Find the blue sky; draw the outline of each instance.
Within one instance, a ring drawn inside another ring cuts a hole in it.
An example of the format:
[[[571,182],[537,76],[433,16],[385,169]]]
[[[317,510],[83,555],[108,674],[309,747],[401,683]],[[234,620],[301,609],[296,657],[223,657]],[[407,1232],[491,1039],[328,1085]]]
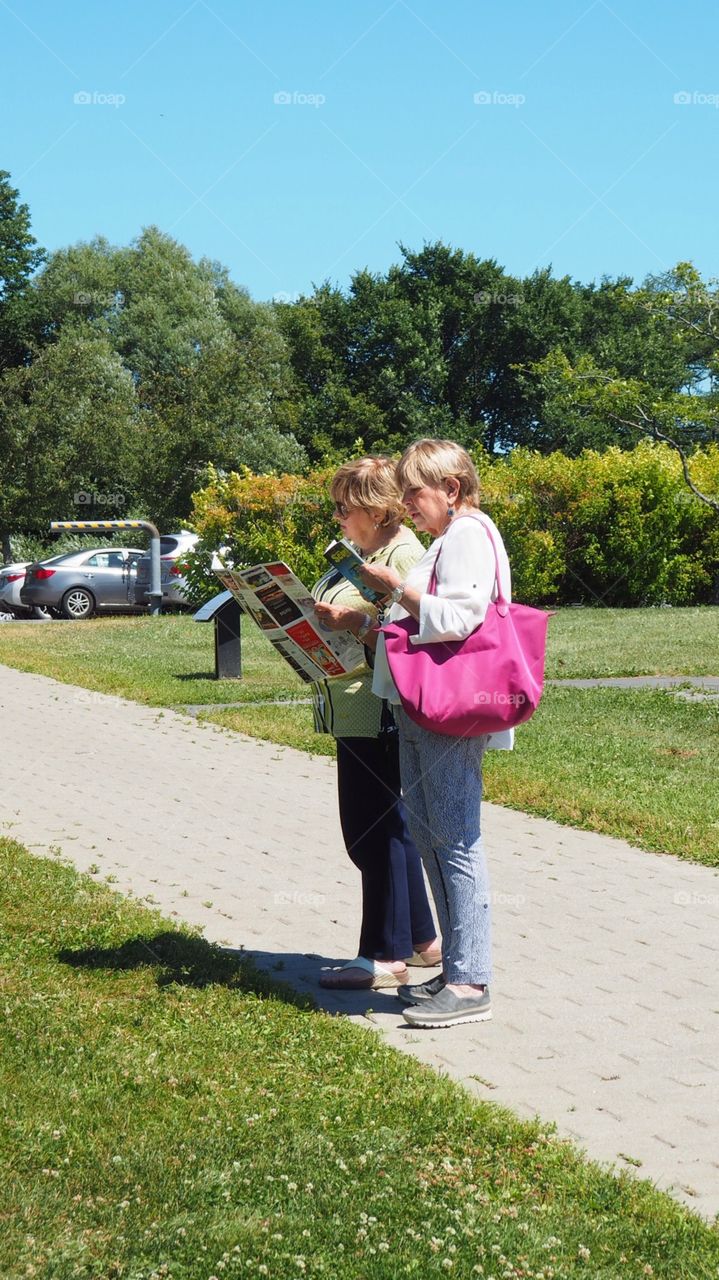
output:
[[[35,236],[50,250],[100,234],[120,245],[153,223],[185,243],[194,255],[216,258],[258,299],[295,296],[326,279],[344,286],[358,267],[382,272],[399,257],[398,241],[414,249],[435,238],[497,261],[519,276],[551,264],[555,273],[586,281],[625,273],[638,280],[690,258],[706,276],[717,271],[719,91],[719,8],[705,0],[554,1],[542,6],[535,0],[447,0],[266,0],[263,6],[230,0],[110,0],[93,6],[76,0],[0,0],[0,34],[4,68],[0,96],[4,133],[0,162],[30,206]]]

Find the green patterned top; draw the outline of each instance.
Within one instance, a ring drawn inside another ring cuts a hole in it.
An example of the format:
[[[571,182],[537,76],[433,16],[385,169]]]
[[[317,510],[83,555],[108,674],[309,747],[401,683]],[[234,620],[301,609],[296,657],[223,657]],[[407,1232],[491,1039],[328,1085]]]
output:
[[[371,692],[372,672],[366,664],[350,674],[324,679],[313,684],[313,705],[314,727],[317,732],[331,734],[337,738],[351,737],[373,738],[379,735],[382,713],[382,701]],[[395,569],[403,581],[412,566],[420,560],[425,549],[412,531],[403,525],[391,543],[364,557],[367,563],[385,564]],[[313,588],[313,596],[317,601],[363,611],[375,618],[377,612],[336,569],[330,569]]]

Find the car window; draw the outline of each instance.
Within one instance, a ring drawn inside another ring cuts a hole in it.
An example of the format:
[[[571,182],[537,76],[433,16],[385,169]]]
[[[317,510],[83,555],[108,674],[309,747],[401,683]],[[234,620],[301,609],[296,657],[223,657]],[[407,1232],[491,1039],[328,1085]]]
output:
[[[87,567],[92,567],[105,568],[109,567],[110,559],[110,552],[100,552],[92,555],[84,562]]]
[[[179,548],[179,540],[173,537],[163,536],[160,540],[160,551],[163,556],[172,554]]]
[[[45,559],[40,562],[45,565],[59,564],[72,559],[78,555],[77,550],[63,553]]]

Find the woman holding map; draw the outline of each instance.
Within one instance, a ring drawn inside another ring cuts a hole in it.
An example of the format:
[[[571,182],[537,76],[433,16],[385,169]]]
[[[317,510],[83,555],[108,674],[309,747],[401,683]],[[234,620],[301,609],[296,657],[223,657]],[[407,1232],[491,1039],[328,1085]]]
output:
[[[362,876],[362,920],[357,957],[319,977],[321,986],[337,989],[396,988],[408,981],[407,963],[430,966],[439,963],[441,954],[426,892],[419,853],[408,832],[400,790],[398,739],[389,708],[371,692],[372,672],[368,664],[347,675],[334,677],[314,684],[315,730],[332,734],[336,738],[339,811],[347,852]],[[395,478],[395,464],[383,457],[367,457],[344,464],[333,477],[330,490],[342,535],[354,544],[367,563],[391,567],[403,580],[425,551],[413,532],[401,524],[404,511]],[[378,612],[338,570],[332,568],[313,588],[317,618],[326,628],[349,631],[363,641],[370,637]]]

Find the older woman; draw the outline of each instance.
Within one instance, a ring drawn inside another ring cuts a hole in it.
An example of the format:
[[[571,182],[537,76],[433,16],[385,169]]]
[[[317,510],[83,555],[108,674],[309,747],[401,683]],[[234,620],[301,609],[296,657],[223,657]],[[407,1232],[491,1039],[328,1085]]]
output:
[[[408,981],[407,963],[437,965],[440,954],[418,852],[408,832],[400,794],[398,736],[390,712],[371,692],[372,672],[367,664],[360,671],[320,682],[314,686],[315,728],[336,737],[340,820],[348,854],[362,875],[362,920],[357,957],[320,977],[321,986],[344,989],[395,988]],[[330,486],[341,534],[353,542],[370,565],[389,567],[403,580],[425,551],[419,541],[401,522],[404,512],[396,482],[394,463],[383,457],[366,457],[340,466]],[[318,620],[325,626],[369,639],[378,612],[333,568],[314,587]]]
[[[401,708],[380,635],[375,666],[374,691],[394,705],[400,738],[401,777],[410,830],[421,853],[436,905],[442,937],[443,973],[425,983],[401,988],[397,994],[406,1005],[402,1016],[413,1027],[440,1027],[490,1018],[491,944],[490,891],[480,823],[483,755],[488,746],[507,749],[512,745],[511,733],[456,738],[418,727]],[[490,526],[497,548],[501,583],[507,599],[511,598],[509,563],[497,528],[479,509],[479,480],[470,456],[461,446],[445,440],[420,440],[405,450],[396,470],[405,508],[417,529],[430,533],[435,541],[405,576],[394,567],[373,565],[362,573],[368,584],[391,595],[392,608],[388,616],[391,621],[410,615],[419,621],[418,643],[435,643],[464,639],[482,623],[490,602],[497,594],[495,557],[486,529]],[[428,594],[429,579],[436,562],[436,590]]]

